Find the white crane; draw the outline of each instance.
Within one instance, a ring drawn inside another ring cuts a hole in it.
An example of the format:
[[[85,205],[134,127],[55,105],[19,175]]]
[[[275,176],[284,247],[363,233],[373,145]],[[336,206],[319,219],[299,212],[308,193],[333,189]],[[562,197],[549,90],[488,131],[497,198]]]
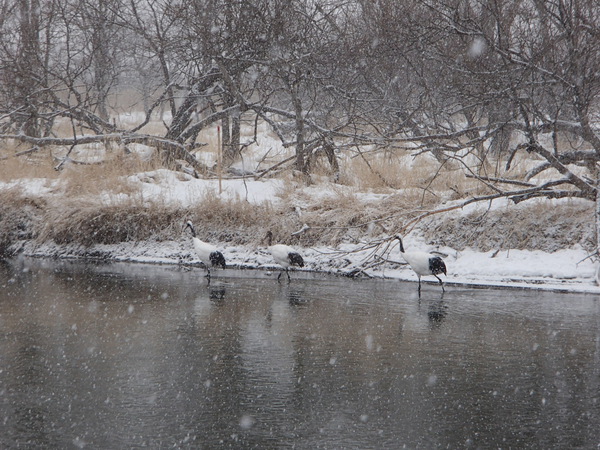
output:
[[[187,221],[183,229],[187,228],[191,231],[194,249],[201,262],[203,263],[207,270],[207,274],[206,277],[210,279],[210,265],[215,266],[219,266],[225,269],[226,263],[224,256],[214,245],[204,242],[197,238],[195,229],[191,221]]]
[[[442,258],[433,254],[421,251],[405,252],[402,240],[400,235],[395,236],[399,242],[400,252],[405,261],[409,264],[413,271],[417,274],[419,283],[418,288],[419,294],[421,290],[421,276],[431,275],[435,276],[438,280],[443,292],[445,291],[442,280],[438,276],[438,274],[447,274],[446,270],[446,266]]]
[[[268,231],[266,237],[268,249],[276,263],[283,267],[287,275],[289,281],[291,281],[288,269],[292,266],[304,267],[304,261],[301,255],[292,247],[282,244],[278,244],[272,245],[273,235],[271,231]],[[279,275],[277,279],[279,281],[283,271]]]

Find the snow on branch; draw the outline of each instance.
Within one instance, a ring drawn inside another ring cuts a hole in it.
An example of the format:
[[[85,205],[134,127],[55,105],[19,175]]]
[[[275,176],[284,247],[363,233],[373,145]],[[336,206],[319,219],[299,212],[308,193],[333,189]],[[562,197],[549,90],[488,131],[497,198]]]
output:
[[[71,138],[35,137],[19,134],[8,134],[0,135],[0,139],[11,139],[30,144],[36,147],[57,146],[67,146],[71,147],[94,143],[103,143],[116,142],[125,145],[133,143],[143,144],[163,150],[172,152],[174,157],[185,161],[197,169],[202,169],[201,164],[188,150],[184,145],[169,139],[148,135],[111,133],[109,134],[76,136]]]

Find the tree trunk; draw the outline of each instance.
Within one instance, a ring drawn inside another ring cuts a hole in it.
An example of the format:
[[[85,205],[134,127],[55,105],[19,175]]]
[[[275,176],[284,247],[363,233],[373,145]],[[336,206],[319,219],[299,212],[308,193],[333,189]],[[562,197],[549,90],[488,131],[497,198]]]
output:
[[[221,148],[218,150],[220,151],[224,161],[226,161],[228,165],[230,161],[231,132],[230,134],[230,116],[226,116],[221,119],[221,144],[220,142]]]
[[[600,175],[600,171],[596,169],[597,187],[596,193],[595,212],[595,219],[596,241],[596,256],[600,258]],[[595,280],[598,285],[600,285],[600,261],[598,261],[597,264]]]
[[[335,147],[331,139],[325,139],[323,145],[323,150],[327,157],[330,164],[333,175],[333,181],[337,183],[339,181],[340,173],[340,169],[335,153]]]
[[[39,67],[38,61],[40,56],[40,20],[39,16],[40,6],[38,0],[20,0],[19,4],[20,10],[20,22],[19,31],[21,44],[15,69],[15,73],[18,108],[22,110],[16,120],[22,133],[28,136],[39,137],[40,133],[38,119],[39,115],[38,106],[39,95],[38,84],[38,75],[35,69]]]
[[[241,127],[240,112],[236,111],[231,117],[231,132],[229,152],[227,156],[230,161],[231,162],[235,161],[240,151]]]
[[[302,102],[297,91],[297,86],[291,86],[291,94],[295,115],[295,127],[296,143],[295,147],[296,159],[296,166],[297,170],[306,175],[308,175],[308,165],[305,153],[305,139],[304,135],[305,131],[305,126],[302,106]]]

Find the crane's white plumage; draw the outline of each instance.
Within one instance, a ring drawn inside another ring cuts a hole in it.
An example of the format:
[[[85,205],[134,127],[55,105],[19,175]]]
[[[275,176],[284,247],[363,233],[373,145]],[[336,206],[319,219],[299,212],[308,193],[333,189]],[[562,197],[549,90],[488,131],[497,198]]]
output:
[[[205,266],[207,270],[207,277],[210,277],[210,272],[209,265],[222,267],[224,269],[226,265],[225,259],[222,253],[213,245],[203,241],[197,238],[195,229],[191,221],[187,221],[185,227],[190,229],[193,237],[192,239],[195,252],[200,260]]]
[[[417,274],[419,283],[418,288],[419,293],[421,289],[421,276],[432,275],[437,278],[442,289],[444,291],[443,281],[436,275],[443,273],[446,276],[446,267],[443,259],[439,256],[429,253],[421,251],[417,251],[405,252],[401,237],[399,235],[395,237],[399,242],[400,252],[405,261],[409,264],[413,271]]]
[[[288,280],[290,280],[289,267],[294,266],[304,267],[304,262],[302,256],[293,248],[287,245],[279,244],[272,245],[272,240],[273,236],[271,231],[268,231],[266,236],[268,249],[276,263],[282,266],[287,274]],[[278,279],[279,281],[283,272],[280,272]]]

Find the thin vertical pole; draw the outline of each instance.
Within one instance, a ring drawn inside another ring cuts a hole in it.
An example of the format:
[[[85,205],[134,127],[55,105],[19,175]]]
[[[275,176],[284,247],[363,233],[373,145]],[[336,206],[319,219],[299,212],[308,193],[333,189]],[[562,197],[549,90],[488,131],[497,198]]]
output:
[[[217,125],[217,138],[218,142],[217,157],[217,166],[219,186],[219,195],[221,195],[222,191],[222,156],[221,133],[221,127]]]

